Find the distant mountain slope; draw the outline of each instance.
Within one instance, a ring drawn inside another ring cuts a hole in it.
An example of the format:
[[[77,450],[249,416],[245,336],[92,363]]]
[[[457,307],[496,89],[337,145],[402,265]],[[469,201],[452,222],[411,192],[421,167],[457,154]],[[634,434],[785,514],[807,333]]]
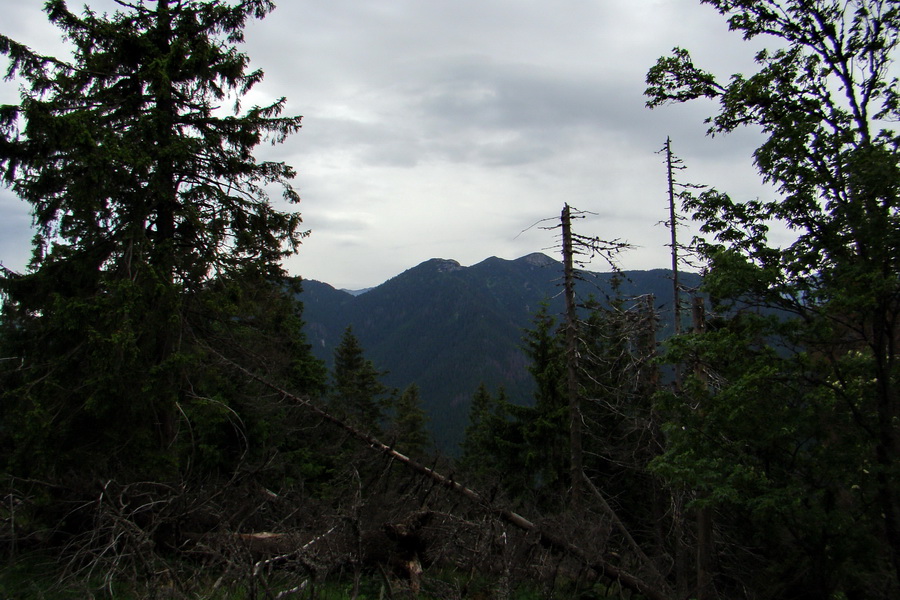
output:
[[[389,371],[384,383],[401,389],[412,383],[417,383],[438,447],[450,453],[461,439],[467,421],[470,398],[482,381],[493,390],[502,385],[512,400],[523,405],[531,403],[533,384],[527,372],[527,360],[521,349],[522,336],[542,302],[548,302],[553,313],[562,313],[563,305],[561,294],[562,264],[538,252],[512,261],[493,257],[468,268],[448,259],[431,259],[358,296],[312,280],[303,281],[304,316],[308,337],[317,355],[331,365],[334,347],[349,324],[377,368]],[[671,282],[667,270],[626,272],[621,288],[624,297],[653,293],[665,313],[671,301]],[[602,299],[610,290],[611,273],[585,273],[578,285],[579,297],[594,295]],[[688,283],[699,283],[699,277],[687,275]]]

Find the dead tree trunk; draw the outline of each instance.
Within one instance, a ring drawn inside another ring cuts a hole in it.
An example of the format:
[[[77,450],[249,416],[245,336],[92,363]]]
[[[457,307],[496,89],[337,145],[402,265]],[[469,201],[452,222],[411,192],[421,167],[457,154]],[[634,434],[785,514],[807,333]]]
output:
[[[566,309],[565,318],[565,341],[567,392],[569,411],[570,455],[570,473],[571,485],[570,506],[577,508],[581,503],[584,474],[583,473],[582,416],[578,380],[577,317],[574,287],[575,278],[574,263],[574,253],[571,226],[571,216],[569,204],[565,204],[561,216],[563,243],[564,271],[564,289]]]
[[[340,428],[350,436],[364,443],[373,450],[388,456],[393,460],[482,507],[496,517],[513,526],[534,535],[543,547],[575,557],[601,577],[616,582],[624,588],[643,595],[649,600],[672,600],[672,592],[664,582],[654,585],[616,565],[612,562],[620,557],[614,553],[599,555],[582,549],[568,541],[544,529],[522,516],[510,510],[493,506],[488,498],[469,488],[406,456],[381,442],[374,437],[335,417],[305,398],[293,394],[225,357],[214,349],[207,347],[210,354],[216,356],[226,365],[280,394],[283,398],[304,406],[324,420]]]
[[[674,166],[671,148],[671,140],[667,137],[665,147],[666,157],[668,188],[669,220],[671,257],[673,290],[673,302],[674,334],[678,336],[681,332],[681,306],[679,272],[679,264],[677,230],[677,216],[675,202],[675,193]],[[680,386],[680,380],[675,383]],[[677,372],[676,377],[681,375]]]

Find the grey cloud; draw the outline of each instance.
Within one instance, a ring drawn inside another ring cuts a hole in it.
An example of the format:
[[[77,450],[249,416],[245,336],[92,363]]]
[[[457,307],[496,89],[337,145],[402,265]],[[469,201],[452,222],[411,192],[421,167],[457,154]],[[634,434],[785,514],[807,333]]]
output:
[[[338,145],[358,151],[363,162],[411,168],[423,161],[473,162],[487,166],[527,165],[566,152],[592,135],[596,143],[621,143],[639,147],[660,145],[666,136],[691,140],[703,138],[703,120],[715,107],[692,106],[666,107],[652,112],[644,107],[643,79],[616,82],[598,77],[574,77],[546,68],[517,64],[504,64],[473,55],[432,63],[430,72],[413,81],[372,95],[367,107],[382,118],[372,121],[308,117],[308,133],[316,135],[318,150]],[[700,152],[721,153],[706,143],[697,145]],[[736,150],[746,155],[746,147]]]
[[[327,210],[317,213],[312,219],[312,223],[316,226],[315,230],[318,232],[335,231],[344,232],[354,235],[365,232],[371,229],[371,222],[363,216],[359,214],[337,213]]]
[[[540,218],[557,216],[564,198],[587,210],[606,211],[603,227],[652,247],[665,181],[660,157],[652,155],[669,135],[688,167],[686,177],[746,195],[755,193],[750,157],[759,140],[751,130],[710,141],[703,121],[716,107],[697,104],[646,110],[642,96],[647,69],[676,44],[691,49],[698,64],[723,76],[752,69],[753,50],[728,31],[724,19],[696,0],[426,0],[276,0],[278,9],[264,21],[248,23],[246,53],[267,75],[246,105],[288,96],[287,114],[304,114],[304,128],[282,146],[260,148],[259,156],[296,165],[304,224],[313,231],[290,268],[348,287],[370,286],[431,255],[474,261],[507,251],[506,259],[553,246],[551,236],[542,230],[514,236]],[[0,0],[0,8],[17,19],[4,22],[2,34],[36,38],[39,47],[53,48],[59,37],[33,3]],[[22,203],[0,193],[0,259],[8,263],[12,246],[28,248],[29,232],[8,228],[10,208]],[[434,235],[435,230],[474,233],[463,243],[463,234]],[[101,9],[115,5],[109,0],[86,0]],[[650,249],[640,253],[647,266],[653,262]],[[428,222],[422,211],[439,215]],[[624,205],[606,210],[603,203]],[[18,233],[21,244],[8,241]]]

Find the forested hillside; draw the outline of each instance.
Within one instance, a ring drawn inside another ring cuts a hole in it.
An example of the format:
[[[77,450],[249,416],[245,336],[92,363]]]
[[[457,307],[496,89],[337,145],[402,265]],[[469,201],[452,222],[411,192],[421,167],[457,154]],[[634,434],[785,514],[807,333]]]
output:
[[[330,365],[342,333],[349,325],[376,367],[387,372],[382,381],[400,390],[414,383],[419,386],[423,407],[430,418],[429,427],[440,450],[455,454],[466,427],[471,398],[481,384],[494,391],[502,387],[511,401],[522,406],[534,404],[535,383],[527,369],[529,362],[525,352],[525,334],[543,303],[551,315],[563,314],[562,263],[538,252],[512,261],[492,257],[469,267],[461,267],[455,260],[431,259],[356,297],[320,282],[305,280],[299,297],[304,305],[305,332],[315,355]],[[663,269],[652,271],[628,271],[616,274],[583,272],[577,286],[578,296],[584,303],[592,297],[605,302],[617,294],[624,299],[652,296],[659,315],[661,340],[672,330],[672,273]],[[701,280],[696,274],[683,274],[683,284],[690,289],[698,288]],[[615,292],[611,284],[614,277],[619,280]]]

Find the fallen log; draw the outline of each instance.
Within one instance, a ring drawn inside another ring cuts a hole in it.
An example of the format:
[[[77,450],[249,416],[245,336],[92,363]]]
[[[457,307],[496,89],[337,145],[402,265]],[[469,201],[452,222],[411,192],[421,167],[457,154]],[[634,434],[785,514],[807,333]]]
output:
[[[546,548],[574,556],[601,576],[614,581],[623,587],[639,593],[651,600],[671,600],[674,594],[664,581],[654,585],[610,562],[615,558],[611,553],[595,559],[582,549],[555,535],[542,529],[533,522],[513,511],[493,506],[482,494],[414,460],[383,443],[373,436],[350,425],[313,403],[310,399],[295,395],[229,359],[211,348],[207,347],[208,351],[233,368],[281,395],[286,399],[305,407],[326,421],[331,423],[376,451],[386,455],[410,469],[430,479],[440,485],[464,497],[510,525],[536,535],[540,544]]]

